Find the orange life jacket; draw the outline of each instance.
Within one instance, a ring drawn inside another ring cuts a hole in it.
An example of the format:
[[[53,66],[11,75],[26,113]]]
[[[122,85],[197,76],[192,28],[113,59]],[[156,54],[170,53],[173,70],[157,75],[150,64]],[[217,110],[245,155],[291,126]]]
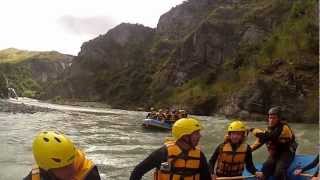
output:
[[[201,152],[199,148],[197,148],[189,150],[187,154],[184,154],[181,149],[177,146],[175,142],[167,142],[166,145],[168,153],[167,163],[168,163],[170,168],[167,170],[161,169],[156,169],[156,170],[154,174],[154,179],[157,180],[200,180],[199,167],[200,169],[200,158]]]
[[[221,149],[220,153],[218,157],[216,172],[217,176],[224,176],[229,177],[234,176],[238,176],[242,175],[243,169],[244,171],[245,159],[248,146],[246,143],[242,143],[236,150],[237,151],[233,151],[232,148],[231,144],[228,142],[226,142]]]

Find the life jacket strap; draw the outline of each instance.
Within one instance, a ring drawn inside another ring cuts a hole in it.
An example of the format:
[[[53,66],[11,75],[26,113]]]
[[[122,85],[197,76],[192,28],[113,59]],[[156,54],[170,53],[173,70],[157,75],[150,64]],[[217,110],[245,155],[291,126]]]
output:
[[[36,165],[34,166],[33,167],[31,172],[32,176],[32,180],[40,180],[40,170],[38,166]]]

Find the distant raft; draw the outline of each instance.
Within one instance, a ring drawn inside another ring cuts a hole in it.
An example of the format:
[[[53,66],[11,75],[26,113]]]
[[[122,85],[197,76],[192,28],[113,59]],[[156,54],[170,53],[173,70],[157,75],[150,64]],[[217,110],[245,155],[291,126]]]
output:
[[[309,180],[310,178],[311,177],[301,176],[296,176],[292,173],[296,170],[294,169],[301,168],[307,165],[312,162],[315,157],[316,156],[310,155],[296,155],[294,160],[290,166],[290,167],[287,172],[290,179],[291,180]],[[317,168],[314,168],[304,173],[312,175],[315,173],[316,169]],[[245,172],[244,170],[243,176],[252,176],[252,174],[251,174],[246,170]],[[262,164],[257,164],[255,163],[257,169],[260,171],[262,167]],[[250,180],[257,179],[253,177],[251,178],[245,178]],[[275,179],[271,177],[270,180],[275,180]]]
[[[153,119],[144,119],[142,125],[145,128],[151,129],[166,130],[171,130],[172,124],[169,123],[165,121],[163,122],[159,120]]]

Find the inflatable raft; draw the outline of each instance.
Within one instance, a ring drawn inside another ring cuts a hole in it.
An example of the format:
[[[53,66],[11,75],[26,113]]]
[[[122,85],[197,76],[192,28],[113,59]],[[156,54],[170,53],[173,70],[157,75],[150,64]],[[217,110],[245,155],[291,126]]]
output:
[[[151,129],[167,130],[171,130],[172,125],[171,124],[166,122],[162,122],[158,120],[154,119],[144,119],[142,125],[143,127]]]

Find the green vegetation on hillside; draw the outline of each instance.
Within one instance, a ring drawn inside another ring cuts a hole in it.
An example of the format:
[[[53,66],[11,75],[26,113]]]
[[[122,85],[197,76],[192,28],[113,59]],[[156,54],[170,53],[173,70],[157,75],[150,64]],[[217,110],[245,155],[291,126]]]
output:
[[[44,52],[36,51],[26,51],[13,48],[7,48],[9,49],[0,50],[0,63],[19,63],[30,60],[44,60],[53,61],[60,60],[65,58],[65,55],[57,52],[55,51],[51,51],[47,52],[43,51]]]
[[[238,49],[237,57],[235,59],[227,60],[224,65],[219,71],[217,78],[211,82],[209,76],[201,77],[196,77],[180,87],[174,89],[168,98],[170,103],[191,106],[195,108],[199,105],[208,103],[211,108],[208,113],[215,111],[217,107],[226,103],[234,94],[238,94],[243,89],[247,87],[257,79],[272,79],[274,86],[279,85],[274,88],[288,89],[292,86],[289,81],[284,78],[277,78],[277,74],[293,74],[294,78],[306,79],[310,77],[317,82],[310,83],[306,89],[311,90],[305,99],[307,107],[304,107],[306,121],[313,121],[318,119],[317,101],[318,93],[318,81],[317,77],[318,63],[318,33],[319,29],[318,24],[318,19],[316,11],[317,5],[317,0],[305,1],[295,1],[290,10],[286,17],[279,25],[275,26],[270,34],[261,43],[255,44],[242,44]],[[281,68],[276,66],[277,60],[284,64]],[[294,101],[296,97],[289,97]],[[298,83],[305,84],[305,82],[296,82]],[[289,2],[287,2],[286,6],[289,6]],[[280,96],[286,96],[285,93]]]
[[[37,81],[33,74],[31,73],[34,71],[39,71],[39,69],[35,70],[29,65],[32,61],[33,63],[42,62],[52,62],[67,59],[65,58],[69,56],[53,51],[47,52],[25,51],[12,48],[7,49],[0,51],[0,73],[5,75],[6,79],[8,83],[7,86],[15,89],[19,96],[34,98],[39,98],[42,93],[43,95],[43,86],[46,86],[41,82]]]
[[[13,88],[20,94],[17,95],[21,96],[33,98],[37,97],[37,93],[41,93],[42,89],[40,85],[34,80],[32,79],[31,70],[27,68],[22,65],[13,64],[9,63],[0,63],[0,72],[6,75],[6,77],[8,81],[8,87],[12,87]]]

